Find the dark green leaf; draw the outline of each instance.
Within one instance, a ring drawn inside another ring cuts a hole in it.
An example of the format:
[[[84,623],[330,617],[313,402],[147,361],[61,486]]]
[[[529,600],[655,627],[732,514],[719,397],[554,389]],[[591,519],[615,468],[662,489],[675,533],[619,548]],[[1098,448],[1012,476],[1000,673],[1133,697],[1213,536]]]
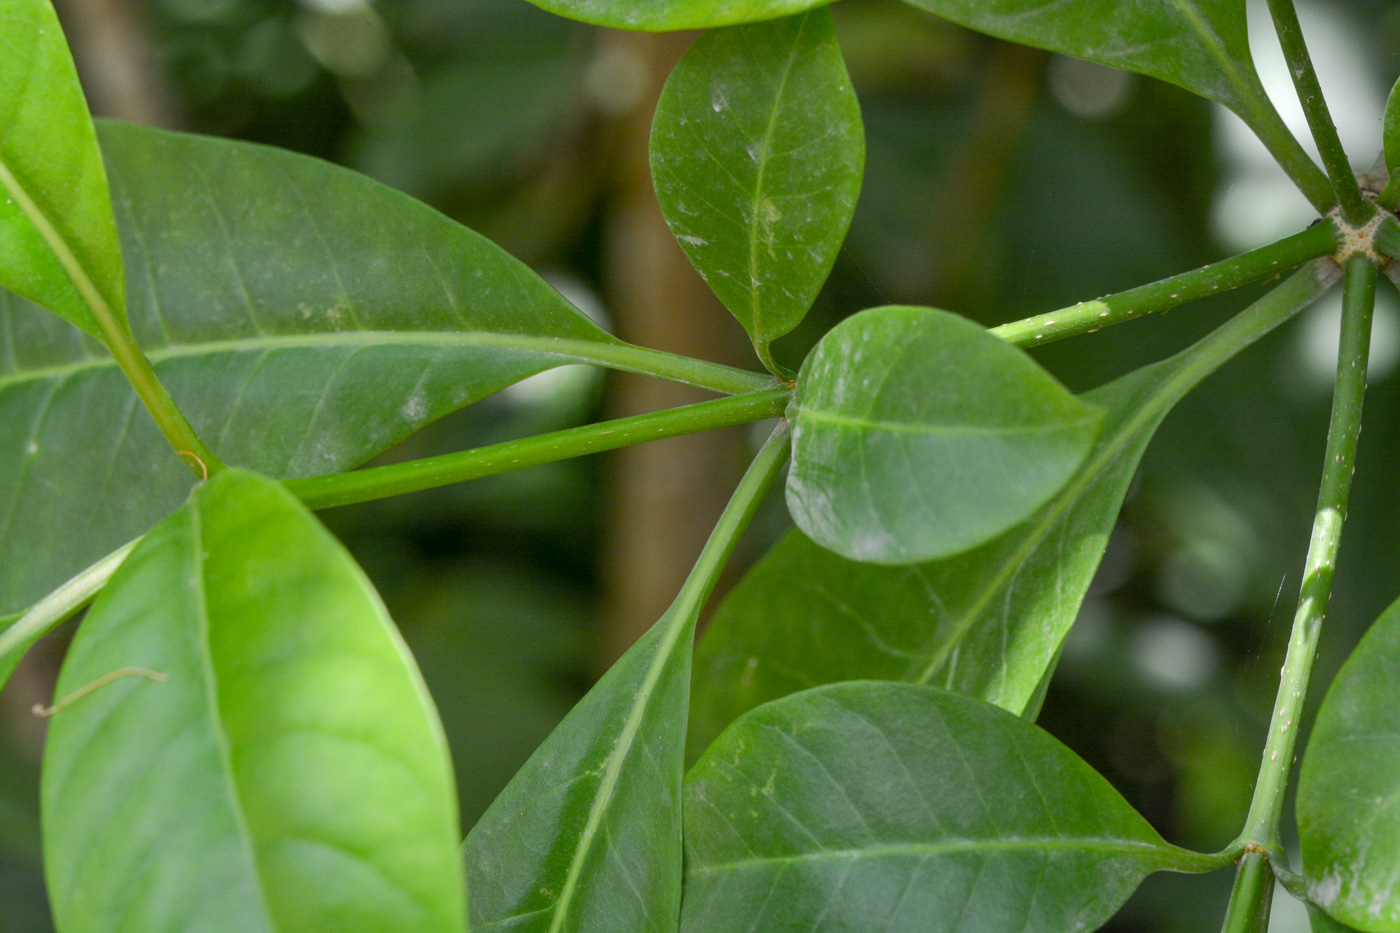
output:
[[[421,204],[357,174],[305,157],[265,147],[107,123],[101,130],[129,267],[131,327],[193,425],[224,460],[284,479],[348,469],[392,445],[426,422],[588,350],[621,347],[521,264],[484,239]],[[0,554],[0,612],[20,610],[88,563],[144,531],[185,497],[191,480],[118,371],[95,344],[12,297],[0,296]]]
[[[1393,209],[1400,200],[1400,81],[1397,81],[1390,94],[1385,109],[1383,123],[1384,162],[1387,170],[1388,180],[1385,190],[1380,194],[1380,199],[1383,204]]]
[[[854,560],[886,564],[911,563],[956,554],[982,543],[1027,517],[1066,484],[1092,448],[1104,415],[1098,408],[1078,400],[1023,352],[994,337],[972,321],[931,308],[885,307],[861,312],[831,329],[804,362],[790,416],[793,422],[793,463],[787,486],[787,503],[797,525],[820,545]]]
[[[1070,5],[1033,0],[907,0],[910,4],[967,27],[1008,40],[1155,77],[1226,105],[1254,126],[1259,111],[1270,106],[1255,71],[1248,44],[1245,0],[1080,0]]]
[[[1400,602],[1396,602],[1378,619],[1338,674],[1322,704],[1304,756],[1298,784],[1297,812],[1304,867],[1311,899],[1334,918],[1357,929],[1377,933],[1400,931],[1400,706],[1397,702],[1397,686],[1400,682]]]
[[[61,673],[44,765],[43,814],[47,879],[58,927],[68,933],[122,929],[147,931],[447,931],[463,929],[465,913],[450,762],[435,711],[406,650],[367,579],[331,535],[280,485],[236,469],[220,474],[153,530],[124,563],[79,630]]]
[[[624,29],[663,31],[705,28],[771,19],[825,5],[831,0],[530,0],[536,5],[550,12],[584,22]]]
[[[651,164],[659,201],[671,230],[696,268],[749,333],[762,360],[774,369],[768,344],[792,330],[806,314],[831,269],[853,215],[863,170],[864,140],[858,104],[838,46],[830,13],[823,9],[771,22],[713,30],[701,37],[676,66],[658,103],[651,138]]]
[[[1117,909],[1147,874],[1160,869],[1207,870],[1210,860],[1170,846],[1089,766],[1042,730],[983,702],[926,687],[862,682],[823,687],[765,705],[736,721],[700,760],[687,778],[685,795],[686,883],[682,930],[697,933],[739,931],[853,933],[936,933],[1008,931],[1060,933],[1095,929]]]
[[[680,803],[684,731],[693,634],[698,607],[679,615],[674,607],[620,659],[550,735],[469,834],[464,846],[473,930],[560,931],[628,930],[643,933],[674,931],[680,900]]]
[[[123,319],[124,297],[122,257],[101,157],[84,97],[60,26],[49,0],[6,0],[0,32],[0,285],[41,304],[96,336],[101,332],[93,306],[119,323]]]
[[[1099,562],[1142,453],[1165,414],[1203,378],[1259,334],[1221,349],[1230,338],[1219,331],[1176,356],[1132,373],[1085,395],[1086,400],[1108,412],[1097,446],[1067,487],[1035,514],[984,545],[962,555],[909,567],[884,567],[850,561],[824,551],[795,531],[780,542],[727,597],[706,629],[696,656],[690,746],[695,755],[739,714],[758,705],[804,688],[849,679],[889,679],[936,685],[978,697],[1017,714],[1025,711],[1069,630]],[[1302,273],[1281,287],[1302,305],[1335,281],[1335,265],[1322,276]],[[1235,319],[1243,327],[1249,311]]]

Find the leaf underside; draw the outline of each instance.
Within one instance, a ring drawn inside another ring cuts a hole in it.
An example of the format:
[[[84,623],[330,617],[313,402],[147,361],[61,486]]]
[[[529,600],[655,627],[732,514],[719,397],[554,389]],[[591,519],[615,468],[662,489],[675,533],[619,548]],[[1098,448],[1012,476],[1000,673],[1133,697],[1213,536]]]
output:
[[[42,781],[45,868],[57,926],[68,933],[88,931],[424,931],[463,930],[465,907],[457,850],[456,807],[446,743],[418,672],[367,580],[338,542],[279,484],[233,469],[198,489],[188,504],[158,525],[126,560],[79,629],[56,688],[62,707],[51,720]]]

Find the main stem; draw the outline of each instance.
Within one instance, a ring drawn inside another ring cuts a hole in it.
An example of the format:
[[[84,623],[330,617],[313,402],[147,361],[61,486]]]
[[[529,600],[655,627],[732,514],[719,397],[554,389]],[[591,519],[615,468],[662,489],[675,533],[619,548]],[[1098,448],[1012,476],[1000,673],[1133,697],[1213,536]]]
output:
[[[1345,264],[1342,326],[1336,379],[1322,480],[1295,618],[1250,811],[1239,842],[1276,853],[1281,849],[1279,826],[1303,708],[1328,600],[1350,491],[1361,422],[1378,267],[1365,256],[1353,255]],[[1273,884],[1273,872],[1247,868],[1252,864],[1249,859],[1242,863],[1231,901],[1257,904],[1267,918],[1268,900],[1258,888]],[[1224,933],[1243,933],[1255,927],[1238,925],[1256,914],[1241,910],[1242,919],[1226,925]]]
[[[1351,168],[1326,103],[1301,30],[1293,0],[1267,0],[1288,66],[1310,128],[1345,219],[1353,226],[1361,226],[1374,215],[1375,208],[1363,195]]]
[[[632,417],[603,422],[430,458],[328,476],[288,481],[284,485],[313,509],[347,505],[442,486],[513,470],[664,438],[762,420],[781,415],[791,397],[788,389],[780,387]]]

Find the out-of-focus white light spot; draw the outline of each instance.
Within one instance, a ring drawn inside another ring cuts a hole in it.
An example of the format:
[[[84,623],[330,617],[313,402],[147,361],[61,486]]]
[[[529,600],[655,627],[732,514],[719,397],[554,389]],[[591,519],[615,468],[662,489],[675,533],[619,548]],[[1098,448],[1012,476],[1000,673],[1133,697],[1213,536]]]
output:
[[[1309,312],[1299,330],[1297,353],[1297,369],[1303,376],[1304,388],[1320,391],[1330,391],[1335,379],[1341,325],[1342,301],[1340,293],[1334,293]],[[1368,366],[1368,380],[1373,383],[1383,380],[1395,372],[1400,363],[1400,301],[1391,289],[1383,286],[1377,290]]]
[[[1185,691],[1199,690],[1211,682],[1219,665],[1219,651],[1213,640],[1196,626],[1171,616],[1154,616],[1140,623],[1132,638],[1131,655],[1136,666],[1146,678],[1161,688]]]
[[[1302,902],[1287,894],[1281,885],[1277,885],[1274,894],[1273,905],[1271,911],[1268,933],[1310,933],[1312,928],[1307,909]]]
[[[1120,111],[1129,102],[1135,81],[1132,73],[1071,57],[1058,55],[1051,59],[1048,71],[1048,80],[1051,93],[1059,104],[1075,116],[1087,119],[1104,119]]]
[[[1234,114],[1219,106],[1217,113],[1218,136],[1227,167],[1214,217],[1218,235],[1233,249],[1250,248],[1295,231],[1316,214],[1250,129]],[[1366,60],[1361,25],[1339,7],[1314,1],[1298,3],[1299,18],[1317,71],[1341,139],[1357,170],[1368,168],[1380,146],[1380,124],[1388,89],[1376,81],[1376,69]],[[1248,23],[1251,48],[1260,79],[1287,126],[1315,158],[1316,150],[1268,12],[1266,0],[1248,0]]]
[[[640,50],[630,43],[604,42],[587,65],[584,76],[584,88],[589,98],[598,109],[609,115],[618,116],[631,112],[642,103],[648,85],[648,65]]]
[[[1248,594],[1251,577],[1249,563],[1241,553],[1221,540],[1202,537],[1192,539],[1186,546],[1175,550],[1167,557],[1159,571],[1158,595],[1171,608],[1197,620],[1214,621],[1228,617],[1235,612]]]
[[[585,365],[566,365],[542,372],[509,386],[500,393],[511,404],[530,406],[577,397],[591,390],[599,376],[592,367]]]

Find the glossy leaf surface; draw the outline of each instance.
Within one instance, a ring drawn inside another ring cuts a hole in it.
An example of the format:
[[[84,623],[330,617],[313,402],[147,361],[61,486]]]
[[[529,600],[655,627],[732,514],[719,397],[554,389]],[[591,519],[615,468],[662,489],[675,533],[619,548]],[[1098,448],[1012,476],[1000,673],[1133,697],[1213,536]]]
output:
[[[859,682],[810,690],[756,709],[732,725],[690,772],[686,785],[686,894],[681,930],[697,933],[762,930],[772,933],[916,933],[1007,931],[1059,933],[1097,929],[1150,872],[1167,868],[1190,869],[1199,859],[1167,845],[1100,775],[1047,733],[1005,712],[967,697],[918,686]]]
[[[1108,412],[1101,436],[1086,462],[1064,490],[1029,518],[976,549],[954,557],[905,567],[888,567],[852,562],[819,548],[794,530],[737,585],[715,613],[697,649],[690,745],[695,755],[738,715],[758,705],[799,690],[845,679],[884,679],[929,684],[975,696],[1018,714],[1026,710],[1073,622],[1102,555],[1143,452],[1166,413],[1209,373],[1256,337],[1237,340],[1223,329],[1178,354],[1085,394],[1086,400]],[[1320,278],[1304,272],[1281,287],[1300,305],[1319,294],[1336,278],[1334,265]],[[1262,303],[1232,322],[1243,328]]]
[[[749,333],[762,359],[772,368],[768,344],[796,327],[811,305],[831,269],[853,216],[864,163],[864,142],[859,107],[836,40],[831,14],[824,9],[770,22],[713,30],[700,38],[672,72],[657,107],[651,138],[651,164],[659,201],[670,228],[696,269]]]
[[[68,933],[87,931],[447,931],[464,929],[464,906],[451,769],[439,722],[413,663],[367,579],[335,539],[279,484],[236,469],[218,475],[154,530],[123,564],[81,627],[62,669],[44,763],[43,791],[46,873],[58,928]]]
[[[397,442],[417,427],[526,376],[573,359],[579,349],[619,345],[523,265],[484,239],[425,206],[361,176],[310,158],[259,146],[106,123],[101,130],[127,255],[132,328],[191,423],[223,460],[284,479],[348,469]],[[184,498],[191,480],[116,368],[94,343],[11,296],[0,296],[0,554],[0,612],[20,610],[82,567],[150,527]]]
[[[1259,106],[1269,106],[1252,63],[1248,40],[1244,0],[1080,0],[1070,5],[1047,3],[1042,0],[905,0],[912,5],[972,29],[1024,44],[1159,78],[1226,105],[1251,123]]]
[[[555,14],[584,22],[624,29],[659,31],[708,28],[771,19],[826,5],[831,0],[531,0],[535,5]]]
[[[1324,699],[1308,743],[1299,777],[1297,811],[1304,866],[1312,899],[1337,920],[1367,933],[1388,933],[1400,930],[1400,705],[1397,701],[1397,686],[1400,682],[1400,605],[1393,604],[1371,628],[1337,676]]]
[[[793,424],[793,464],[787,484],[787,503],[795,521],[815,542],[849,559],[884,564],[914,563],[961,552],[990,539],[1026,517],[1065,485],[1093,446],[1103,417],[1101,410],[1076,398],[1024,353],[998,339],[970,320],[936,309],[892,306],[865,311],[846,319],[825,335],[803,364],[790,414]]]
[[[90,116],[69,51],[50,0],[6,0],[0,32],[0,285],[20,293],[95,335],[101,333],[89,301],[95,297],[119,322],[123,316],[124,294],[122,260],[107,183]]]

